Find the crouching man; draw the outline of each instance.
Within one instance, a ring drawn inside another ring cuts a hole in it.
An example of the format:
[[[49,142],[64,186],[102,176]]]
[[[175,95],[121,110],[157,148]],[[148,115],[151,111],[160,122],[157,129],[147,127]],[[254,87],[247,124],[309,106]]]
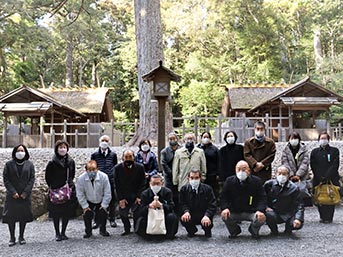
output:
[[[200,182],[201,178],[201,173],[199,169],[192,168],[188,175],[188,183],[181,188],[179,195],[179,207],[181,215],[181,224],[184,226],[188,233],[188,237],[194,237],[197,230],[196,225],[201,225],[201,226],[205,233],[205,237],[211,238],[212,234],[211,230],[213,226],[213,217],[216,211],[216,202],[213,190],[209,185],[204,184]]]
[[[236,238],[241,233],[241,229],[238,223],[242,221],[251,221],[248,231],[249,231],[253,238],[259,238],[259,232],[260,228],[264,223],[266,219],[264,212],[266,208],[266,195],[264,191],[262,182],[259,177],[252,175],[248,163],[245,161],[239,161],[236,165],[236,174],[227,178],[224,184],[221,196],[221,210],[222,208],[221,216],[228,229],[231,238]]]
[[[111,193],[111,189],[108,177],[106,174],[98,170],[96,161],[92,160],[86,163],[86,172],[81,175],[78,179],[76,189],[77,198],[83,210],[83,217],[85,225],[85,233],[84,238],[88,238],[92,236],[92,220],[95,214],[96,219],[96,223],[99,224],[100,232],[101,235],[107,237],[110,235],[106,230],[106,222],[108,214],[107,209],[112,198]]]
[[[264,184],[264,188],[267,195],[266,221],[271,231],[271,234],[276,235],[278,234],[278,228],[277,224],[285,223],[285,233],[290,234],[292,233],[292,230],[298,230],[302,228],[304,221],[304,207],[301,198],[299,188],[293,183],[289,179],[289,170],[284,166],[280,166],[277,170],[276,175],[276,179],[272,179],[268,181]]]
[[[174,205],[173,198],[171,190],[163,186],[163,180],[160,175],[156,174],[151,177],[150,182],[150,187],[141,193],[141,204],[138,213],[138,217],[136,227],[136,233],[141,236],[145,238],[150,238],[154,237],[146,233],[148,221],[148,209],[164,209],[164,216],[166,231],[166,236],[158,235],[158,237],[165,237],[168,239],[173,239],[178,230],[178,218],[174,212]]]

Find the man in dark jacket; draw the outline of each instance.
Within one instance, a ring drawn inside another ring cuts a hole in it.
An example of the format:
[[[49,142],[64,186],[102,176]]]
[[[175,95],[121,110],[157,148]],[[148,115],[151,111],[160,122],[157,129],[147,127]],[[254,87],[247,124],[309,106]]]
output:
[[[230,238],[235,238],[242,232],[238,222],[245,220],[250,221],[249,231],[254,239],[259,237],[259,230],[265,221],[266,197],[261,179],[250,174],[250,169],[248,163],[245,161],[239,161],[236,166],[236,175],[227,178],[224,184],[221,196],[221,216],[227,227],[230,234]]]
[[[142,192],[141,197],[141,204],[138,213],[137,225],[135,229],[137,234],[145,238],[149,237],[146,232],[148,221],[148,209],[164,209],[165,224],[166,228],[166,233],[165,237],[169,239],[174,238],[177,232],[178,228],[178,218],[174,212],[174,204],[171,190],[163,186],[163,180],[160,175],[156,174],[151,177],[150,183],[150,187]],[[159,238],[163,236],[158,235]]]
[[[244,158],[248,163],[253,174],[261,179],[263,183],[271,178],[271,165],[275,157],[276,149],[274,141],[270,138],[265,135],[265,124],[261,121],[257,121],[255,124],[255,136],[250,138],[245,142],[244,147]]]
[[[189,237],[194,237],[197,230],[196,225],[200,225],[205,232],[205,237],[211,237],[212,235],[211,230],[213,226],[213,217],[216,211],[216,202],[215,198],[214,193],[211,187],[207,185],[200,182],[201,176],[201,171],[197,169],[193,169],[188,173],[188,178],[189,182],[181,188],[179,195],[180,210],[181,216],[181,224],[186,228]]]
[[[130,230],[131,226],[128,216],[130,208],[133,214],[134,226],[137,218],[137,212],[139,205],[141,201],[140,196],[142,192],[145,188],[145,177],[144,166],[138,163],[134,162],[134,152],[131,150],[126,150],[123,154],[123,158],[124,162],[117,164],[114,168],[114,181],[117,195],[119,203],[119,213],[122,221],[124,225],[124,231],[122,234],[122,236],[130,234]]]
[[[284,166],[280,166],[277,170],[276,175],[276,179],[269,180],[264,184],[264,188],[267,195],[266,221],[273,235],[278,235],[278,229],[277,224],[285,223],[285,233],[290,234],[292,233],[292,230],[298,230],[302,228],[304,220],[304,207],[300,196],[300,192],[298,187],[293,183],[289,179],[289,170]]]
[[[108,218],[110,222],[110,226],[112,227],[116,227],[117,225],[115,221],[115,205],[116,201],[114,191],[115,191],[114,186],[113,169],[114,167],[117,163],[117,154],[113,151],[111,151],[110,146],[110,140],[109,136],[105,135],[104,135],[100,137],[99,142],[99,149],[91,155],[91,160],[95,160],[97,164],[99,170],[105,173],[108,177],[110,182],[111,188],[111,197],[112,195],[111,201],[108,208],[109,212]],[[93,228],[97,228],[99,224],[94,224]]]

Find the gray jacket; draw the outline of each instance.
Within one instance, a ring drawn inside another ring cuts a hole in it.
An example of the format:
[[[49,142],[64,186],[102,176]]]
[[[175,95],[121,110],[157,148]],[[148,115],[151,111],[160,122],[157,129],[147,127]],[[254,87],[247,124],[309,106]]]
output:
[[[171,178],[172,178],[172,166],[175,153],[176,150],[180,148],[180,146],[179,144],[177,148],[175,151],[169,146],[164,148],[161,152],[160,157],[163,173],[163,175],[168,177]]]
[[[298,152],[294,158],[291,150],[290,149],[290,144],[288,143],[285,147],[282,153],[282,165],[286,166],[289,170],[290,174],[290,176],[295,176],[295,175],[300,177],[302,181],[308,179],[309,169],[309,154],[307,148],[305,144],[301,142],[300,147]]]

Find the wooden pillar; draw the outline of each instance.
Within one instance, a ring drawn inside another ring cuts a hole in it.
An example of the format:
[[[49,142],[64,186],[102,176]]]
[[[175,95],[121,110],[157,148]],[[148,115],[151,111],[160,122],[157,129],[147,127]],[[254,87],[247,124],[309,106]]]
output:
[[[282,115],[282,108],[280,104],[279,107],[279,123],[282,128],[282,120],[283,122]]]
[[[113,146],[114,140],[114,123],[113,119],[111,119],[110,124],[110,128],[111,134],[110,135],[110,139],[112,143],[112,147]]]
[[[290,106],[288,106],[289,123],[289,126],[290,132],[293,131],[293,114],[292,107]]]
[[[90,121],[91,120],[87,119],[87,134],[86,145],[88,149],[90,146]]]
[[[64,119],[63,132],[63,138],[66,142],[67,140],[67,121],[68,120]]]
[[[330,120],[330,114],[329,109],[327,109],[325,115],[326,113],[325,117],[326,115],[326,129],[329,134],[331,134],[331,133],[330,129],[331,131]]]
[[[165,148],[165,123],[166,125],[165,117],[166,97],[159,97],[158,100],[158,151],[157,153],[160,170],[162,170],[161,164],[160,161],[160,155],[161,151]]]
[[[7,113],[4,113],[3,126],[3,133],[2,137],[3,135],[2,142],[2,147],[5,148],[7,147],[7,125],[8,127],[7,120]]]
[[[44,132],[44,128],[43,123],[44,121],[43,116],[40,116],[40,125],[39,123],[40,131],[40,136],[39,147],[42,148],[43,148]]]
[[[79,137],[78,133],[78,129],[75,129],[75,148],[78,148],[78,135]]]

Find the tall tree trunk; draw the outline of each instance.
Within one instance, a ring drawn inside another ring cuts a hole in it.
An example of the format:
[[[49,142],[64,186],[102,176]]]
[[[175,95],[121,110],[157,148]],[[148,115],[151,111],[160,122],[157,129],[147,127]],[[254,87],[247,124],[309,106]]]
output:
[[[92,64],[91,80],[91,86],[96,86],[97,82],[96,77],[96,61],[94,60]]]
[[[160,0],[134,0],[135,14],[135,24],[136,36],[137,58],[138,76],[139,98],[139,116],[140,122],[138,130],[133,138],[128,144],[133,145],[137,144],[143,138],[147,138],[153,142],[157,141],[157,105],[156,101],[151,102],[152,90],[152,83],[146,83],[142,80],[142,76],[154,68],[158,66],[160,60],[164,60],[162,33],[162,27],[160,9]]]
[[[320,29],[316,29],[314,32],[314,49],[315,55],[316,69],[319,70],[320,70],[322,63],[323,58],[322,53],[322,46],[320,36],[321,34]]]
[[[65,85],[68,86],[72,86],[73,84],[73,50],[72,39],[70,35],[67,36],[66,45],[66,78]]]

